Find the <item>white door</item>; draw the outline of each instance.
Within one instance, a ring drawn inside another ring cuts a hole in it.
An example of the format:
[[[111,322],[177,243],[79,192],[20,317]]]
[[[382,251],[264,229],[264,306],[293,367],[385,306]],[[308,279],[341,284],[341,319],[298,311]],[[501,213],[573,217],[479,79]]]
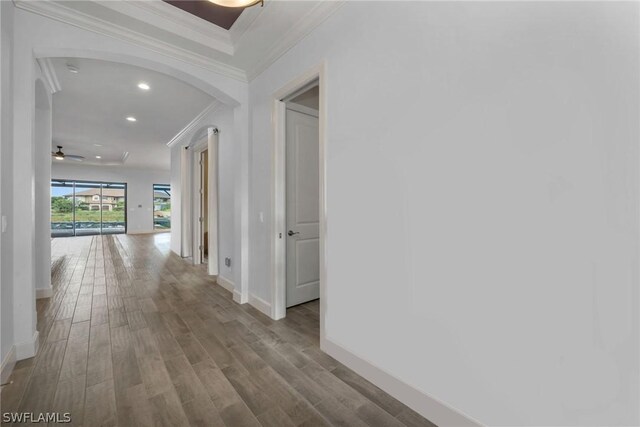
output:
[[[286,306],[288,307],[319,298],[319,123],[317,117],[287,109],[286,118],[286,219],[287,226],[286,247],[286,277],[287,297]]]

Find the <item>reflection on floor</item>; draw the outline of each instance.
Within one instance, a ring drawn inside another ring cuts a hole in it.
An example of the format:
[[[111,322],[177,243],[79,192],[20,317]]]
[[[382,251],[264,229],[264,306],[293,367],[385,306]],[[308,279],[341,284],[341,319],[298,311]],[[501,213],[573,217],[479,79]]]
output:
[[[73,425],[102,426],[192,425],[237,427],[252,426],[434,426],[428,421],[319,350],[318,343],[318,301],[288,309],[286,319],[275,322],[248,305],[235,304],[230,293],[214,283],[214,278],[207,276],[203,266],[194,267],[169,251],[169,234],[141,236],[98,236],[54,239],[52,268],[54,297],[37,303],[41,346],[37,357],[19,362],[2,394],[2,412],[70,412]]]

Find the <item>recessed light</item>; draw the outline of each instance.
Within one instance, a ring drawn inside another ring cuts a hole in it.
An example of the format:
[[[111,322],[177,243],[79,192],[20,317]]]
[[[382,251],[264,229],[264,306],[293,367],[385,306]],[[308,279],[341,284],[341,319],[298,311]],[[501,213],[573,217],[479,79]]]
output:
[[[72,73],[77,74],[79,73],[79,68],[71,64],[66,64],[68,71]]]
[[[147,83],[143,82],[141,82],[137,85],[138,87],[138,88],[145,91],[150,89],[150,87]]]
[[[98,143],[92,145],[96,146],[94,147],[102,147],[102,144],[96,144]]]
[[[130,116],[126,118],[126,120],[131,122],[135,122],[138,120],[135,118],[136,117]]]
[[[99,155],[96,155],[95,157],[96,159],[100,159],[103,158]]]

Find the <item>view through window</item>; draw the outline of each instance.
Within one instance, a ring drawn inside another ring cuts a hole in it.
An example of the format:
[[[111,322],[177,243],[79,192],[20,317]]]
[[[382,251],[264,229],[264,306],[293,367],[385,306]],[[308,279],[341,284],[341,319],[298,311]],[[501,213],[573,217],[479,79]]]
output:
[[[61,237],[106,234],[126,233],[126,183],[76,181],[68,180],[51,180],[51,237]]]
[[[171,226],[171,198],[170,200],[171,192],[170,185],[166,184],[153,184],[154,202],[154,230],[170,230]]]

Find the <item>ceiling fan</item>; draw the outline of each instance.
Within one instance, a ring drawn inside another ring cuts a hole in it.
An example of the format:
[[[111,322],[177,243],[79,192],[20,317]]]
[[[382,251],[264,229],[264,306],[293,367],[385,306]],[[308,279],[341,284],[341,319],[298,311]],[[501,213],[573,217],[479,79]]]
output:
[[[78,155],[69,155],[65,154],[62,150],[63,147],[58,145],[58,147],[57,145],[58,151],[56,152],[52,152],[52,157],[58,160],[63,160],[67,159],[77,161],[81,161],[85,160],[85,157]]]

